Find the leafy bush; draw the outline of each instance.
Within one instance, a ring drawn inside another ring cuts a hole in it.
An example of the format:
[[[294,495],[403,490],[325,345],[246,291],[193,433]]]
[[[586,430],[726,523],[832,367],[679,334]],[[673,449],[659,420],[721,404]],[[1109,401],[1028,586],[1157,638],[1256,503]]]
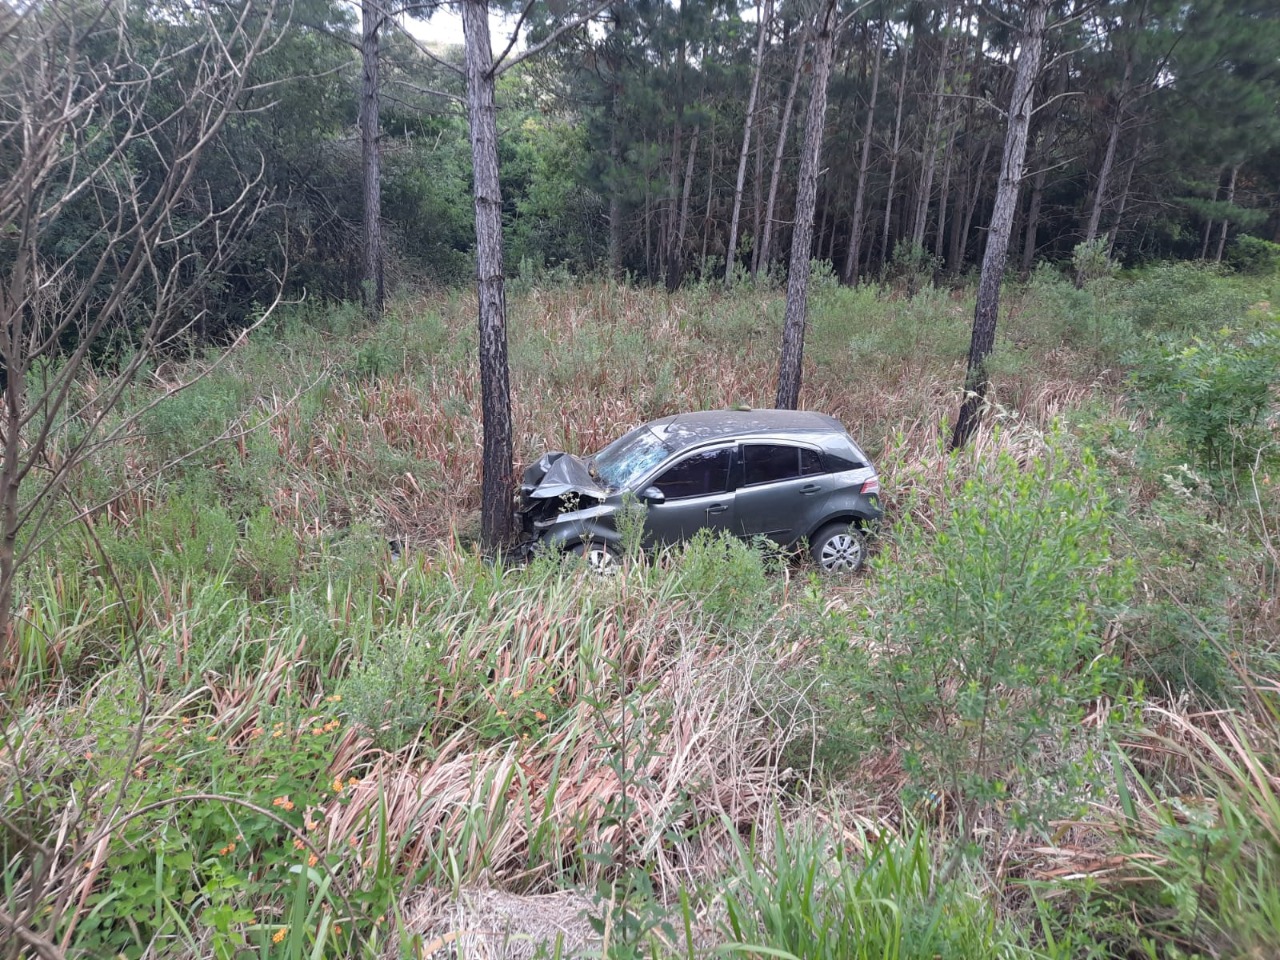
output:
[[[907,744],[908,768],[926,790],[943,783],[964,806],[967,830],[980,806],[997,803],[1017,818],[1041,822],[1077,801],[1082,771],[1055,748],[1080,720],[1086,703],[1110,683],[1112,660],[1102,652],[1102,627],[1108,614],[1125,600],[1130,577],[1126,566],[1111,561],[1107,495],[1093,460],[1086,452],[1078,466],[1069,466],[1063,449],[1052,447],[1023,466],[1007,454],[974,465],[974,475],[959,483],[960,461],[950,463],[949,478],[958,490],[947,499],[921,504],[900,523],[889,558],[879,571],[881,610],[870,625],[873,643],[834,645],[826,663],[835,726],[866,710],[867,733],[874,743],[890,738]]]
[[[1162,263],[1143,270],[1125,290],[1123,298],[1124,309],[1138,328],[1146,331],[1197,333],[1233,324],[1243,316],[1250,300],[1249,294],[1238,283],[1214,266],[1188,263]]]
[[[1227,252],[1227,263],[1239,273],[1262,276],[1271,276],[1280,271],[1280,244],[1243,234],[1234,239]]]
[[[255,955],[268,955],[273,935],[289,926],[289,900],[323,900],[329,884],[320,874],[349,873],[353,865],[341,846],[330,851],[323,832],[312,832],[313,810],[330,800],[346,803],[353,781],[339,778],[330,766],[341,728],[335,697],[319,711],[305,711],[285,702],[264,712],[258,726],[232,727],[199,715],[144,716],[136,681],[123,669],[115,671],[111,691],[58,719],[56,730],[24,742],[17,762],[31,762],[41,753],[61,767],[61,777],[28,780],[20,797],[4,796],[6,812],[17,806],[30,813],[77,806],[82,795],[120,793],[108,844],[94,853],[102,858],[97,882],[89,889],[75,934],[76,952],[86,956],[150,957],[158,942],[177,955],[212,955],[229,960],[251,947]],[[313,924],[294,932],[314,942],[317,956],[328,942],[334,956],[344,948],[330,926]],[[83,753],[67,759],[55,737],[83,744]],[[139,730],[145,735],[141,754],[131,751]],[[228,802],[205,797],[204,792],[236,798]],[[131,773],[124,765],[131,756],[138,761]]]
[[[913,295],[931,282],[934,275],[941,269],[942,263],[941,259],[928,252],[924,247],[904,240],[896,242],[887,273],[889,278],[905,283],[908,294]]]
[[[939,957],[982,960],[1018,952],[1018,939],[996,922],[991,906],[964,874],[950,881],[940,875],[928,835],[919,827],[903,839],[888,833],[876,839],[863,833],[856,837],[864,853],[860,861],[846,850],[846,837],[821,834],[788,836],[779,824],[770,852],[738,846],[737,876],[726,894],[725,936],[744,956],[769,955],[804,960],[929,960]]]
[[[1053,265],[1042,261],[1037,266],[1027,286],[1015,329],[1021,338],[1051,349],[1065,344],[1094,354],[1105,362],[1112,362],[1135,347],[1138,339],[1133,322],[1121,305],[1116,305],[1114,285],[1100,277],[1078,288]]]
[[[1196,465],[1222,478],[1253,464],[1260,451],[1269,445],[1270,437],[1262,421],[1270,403],[1271,386],[1280,371],[1280,341],[1273,334],[1259,333],[1243,337],[1226,327],[1188,342],[1167,339],[1144,352],[1133,375],[1133,383],[1184,446]]]
[[[1083,286],[1091,281],[1113,276],[1117,270],[1117,264],[1109,257],[1109,240],[1103,236],[1090,241],[1085,241],[1076,245],[1072,253],[1072,264],[1075,272],[1077,286]]]
[[[772,598],[765,557],[762,551],[727,533],[704,529],[697,532],[676,558],[676,573],[683,592],[695,599],[710,621],[719,624],[727,629],[747,625],[760,615]]]

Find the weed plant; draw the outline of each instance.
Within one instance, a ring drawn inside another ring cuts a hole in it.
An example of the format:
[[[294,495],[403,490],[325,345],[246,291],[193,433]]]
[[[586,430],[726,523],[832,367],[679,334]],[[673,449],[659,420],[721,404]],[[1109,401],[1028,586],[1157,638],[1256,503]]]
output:
[[[1228,324],[1234,350],[1275,323],[1264,279],[1167,266],[1084,284],[1041,271],[1011,300],[997,430],[983,429],[963,460],[943,453],[972,309],[969,293],[825,285],[813,301],[804,403],[842,418],[881,466],[889,518],[868,575],[841,584],[740,542],[707,537],[601,581],[550,556],[524,569],[485,565],[466,544],[478,510],[479,426],[471,295],[449,292],[394,304],[385,325],[366,330],[355,307],[297,306],[136,436],[104,449],[74,478],[55,533],[23,573],[15,635],[4,639],[0,676],[7,712],[0,745],[0,909],[82,956],[382,956],[456,943],[462,892],[484,884],[516,897],[609,889],[609,935],[594,946],[652,956],[984,956],[1265,955],[1273,940],[1273,752],[1276,493],[1266,462],[1235,462],[1232,483],[1209,482],[1170,407],[1194,397],[1180,388],[1127,403],[1112,369],[1153,331],[1205,341]],[[536,285],[512,304],[516,454],[524,462],[548,447],[593,452],[640,420],[688,408],[771,404],[781,293],[747,277],[730,292],[708,283],[677,295],[612,283]],[[1106,742],[1117,702],[1165,740]],[[417,929],[402,904],[431,896],[454,926]],[[126,398],[138,410],[164,390],[164,369]],[[1073,436],[1042,439],[1068,413]],[[1269,400],[1253,426],[1269,430]]]

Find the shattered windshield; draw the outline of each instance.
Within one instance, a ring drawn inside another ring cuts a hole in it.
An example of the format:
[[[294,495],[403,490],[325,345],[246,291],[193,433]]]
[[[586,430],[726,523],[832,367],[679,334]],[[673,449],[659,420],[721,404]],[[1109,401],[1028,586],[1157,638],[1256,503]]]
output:
[[[639,427],[610,444],[592,458],[590,464],[593,475],[613,491],[627,489],[672,453],[661,436],[648,427]]]

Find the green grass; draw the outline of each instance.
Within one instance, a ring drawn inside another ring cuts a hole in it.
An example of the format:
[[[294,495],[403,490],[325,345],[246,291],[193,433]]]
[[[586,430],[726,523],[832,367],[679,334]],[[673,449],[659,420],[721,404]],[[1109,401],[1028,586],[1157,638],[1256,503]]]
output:
[[[100,450],[79,472],[17,594],[17,629],[5,652],[0,910],[38,909],[35,926],[87,956],[381,956],[412,890],[455,891],[484,883],[523,897],[566,891],[629,891],[625,910],[602,901],[612,956],[937,957],[1110,956],[1253,955],[1275,945],[1274,571],[1275,478],[1244,469],[1236,489],[1196,486],[1180,468],[1186,444],[1125,393],[1120,360],[1155,336],[1199,336],[1205,323],[1262,333],[1276,323],[1265,282],[1166,267],[1076,288],[1046,271],[1007,293],[994,421],[959,458],[944,453],[972,311],[971,290],[821,287],[812,301],[804,403],[839,415],[879,463],[889,517],[868,574],[842,585],[738,543],[705,539],[600,582],[551,557],[525,568],[488,565],[474,552],[480,451],[472,298],[457,293],[399,302],[373,331],[352,307],[297,307],[190,390],[146,414],[144,431]],[[605,283],[532,287],[511,305],[517,458],[552,448],[593,451],[637,421],[691,407],[770,404],[782,298],[766,286],[696,286],[678,295]],[[1088,686],[1099,664],[1118,664],[1126,682],[1075,702],[1082,725],[1060,729],[1032,691],[1061,611],[1040,602],[1058,580],[1034,578],[1014,595],[994,582],[1019,583],[1018,541],[1047,512],[1059,523],[1028,557],[1061,547],[1082,588],[1070,607],[1090,642],[1052,662],[1055,688]],[[1011,639],[982,696],[1055,739],[1015,744],[1018,763],[952,750],[950,774],[922,761],[922,745],[967,744],[973,692],[953,685],[957,659],[981,623]],[[1018,790],[1044,789],[1063,758],[1096,787],[1079,820],[1022,830]],[[991,802],[958,834],[959,784],[979,775]],[[1177,717],[1180,755],[1137,745],[1135,730]],[[1113,508],[1087,514],[1105,529],[1063,539],[1091,498],[1062,486],[1071,477]],[[1098,602],[1097,575],[1131,564],[1136,582],[1127,596]],[[909,728],[873,723],[877,711],[924,701],[940,709],[911,712]],[[133,388],[126,404],[142,410],[183,368]],[[1178,806],[1190,792],[1218,800],[1202,824]],[[1104,746],[1117,736],[1132,775],[1116,780]],[[53,870],[41,872],[25,836],[58,851]],[[1052,477],[1035,470],[1060,417]],[[886,614],[909,595],[924,599],[896,620]],[[913,654],[920,671],[888,670]]]

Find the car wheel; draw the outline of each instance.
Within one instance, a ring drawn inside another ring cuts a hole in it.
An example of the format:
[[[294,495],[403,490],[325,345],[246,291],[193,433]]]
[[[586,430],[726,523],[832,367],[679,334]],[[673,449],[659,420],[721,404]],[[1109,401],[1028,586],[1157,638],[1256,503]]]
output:
[[[865,540],[861,532],[848,523],[833,523],[823,528],[812,538],[810,549],[812,557],[824,573],[837,574],[850,574],[859,570],[863,564],[866,552]]]
[[[584,560],[592,572],[603,575],[611,575],[617,572],[619,565],[619,556],[604,543],[580,543],[574,546],[571,551],[575,556]]]

